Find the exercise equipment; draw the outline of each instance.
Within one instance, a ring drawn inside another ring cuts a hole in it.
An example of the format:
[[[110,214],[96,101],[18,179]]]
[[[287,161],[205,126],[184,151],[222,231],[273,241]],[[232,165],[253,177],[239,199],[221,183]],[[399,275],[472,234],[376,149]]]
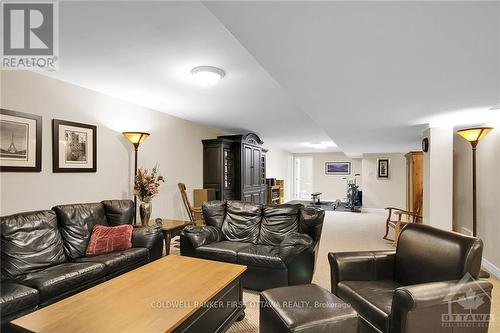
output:
[[[360,174],[355,174],[353,178],[350,179],[346,177],[342,178],[346,180],[346,197],[342,200],[336,200],[332,205],[334,210],[336,210],[342,206],[345,210],[349,210],[353,212],[360,212],[362,204],[362,191],[359,190],[359,186],[357,184],[357,176],[360,176]]]

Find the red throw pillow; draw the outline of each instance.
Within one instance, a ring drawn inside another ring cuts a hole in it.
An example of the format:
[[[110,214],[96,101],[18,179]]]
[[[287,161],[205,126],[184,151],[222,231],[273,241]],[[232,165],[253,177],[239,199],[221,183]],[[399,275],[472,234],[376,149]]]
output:
[[[90,256],[122,250],[130,249],[133,246],[131,242],[133,226],[131,225],[122,225],[113,227],[109,227],[100,225],[94,225],[88,246],[86,250],[86,256]]]

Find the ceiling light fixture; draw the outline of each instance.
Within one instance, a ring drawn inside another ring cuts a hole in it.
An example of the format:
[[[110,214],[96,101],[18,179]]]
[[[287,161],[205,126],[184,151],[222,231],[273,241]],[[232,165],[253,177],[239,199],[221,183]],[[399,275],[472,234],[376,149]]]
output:
[[[324,149],[337,147],[337,145],[332,141],[325,141],[317,143],[308,142],[304,143],[304,146],[316,149]]]
[[[195,80],[199,83],[204,86],[210,86],[214,85],[225,76],[225,72],[221,69],[216,67],[208,66],[199,66],[192,69],[191,72]]]

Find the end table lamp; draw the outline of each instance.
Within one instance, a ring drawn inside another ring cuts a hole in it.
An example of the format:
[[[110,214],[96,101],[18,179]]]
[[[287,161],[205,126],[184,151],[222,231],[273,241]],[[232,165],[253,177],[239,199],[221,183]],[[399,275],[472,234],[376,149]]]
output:
[[[135,150],[134,157],[135,161],[134,168],[134,186],[135,184],[135,177],[137,176],[138,152],[139,145],[143,142],[148,138],[150,134],[145,132],[124,132],[122,133],[134,146],[134,152]],[[137,198],[134,194],[134,204],[135,204],[134,208],[137,208]],[[134,217],[134,222],[135,220],[135,215]]]
[[[477,207],[476,184],[476,152],[477,146],[480,140],[486,136],[493,128],[489,127],[477,127],[475,128],[470,128],[464,129],[457,131],[459,135],[470,143],[472,147],[472,177],[473,205],[473,236],[477,238]],[[488,278],[490,274],[482,270],[479,275],[482,278]]]

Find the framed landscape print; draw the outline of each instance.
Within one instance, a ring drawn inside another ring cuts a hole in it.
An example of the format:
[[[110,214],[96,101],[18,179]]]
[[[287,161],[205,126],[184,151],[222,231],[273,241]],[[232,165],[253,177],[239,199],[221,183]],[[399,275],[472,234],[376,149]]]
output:
[[[389,159],[378,159],[377,165],[378,173],[378,178],[387,179],[389,178]]]
[[[0,172],[41,172],[42,147],[42,117],[37,115],[3,109],[0,109]]]
[[[325,174],[328,175],[350,175],[351,171],[351,163],[349,162],[325,162]]]
[[[78,123],[54,119],[52,125],[53,147],[53,172],[96,172],[97,160],[97,127],[92,125]]]

